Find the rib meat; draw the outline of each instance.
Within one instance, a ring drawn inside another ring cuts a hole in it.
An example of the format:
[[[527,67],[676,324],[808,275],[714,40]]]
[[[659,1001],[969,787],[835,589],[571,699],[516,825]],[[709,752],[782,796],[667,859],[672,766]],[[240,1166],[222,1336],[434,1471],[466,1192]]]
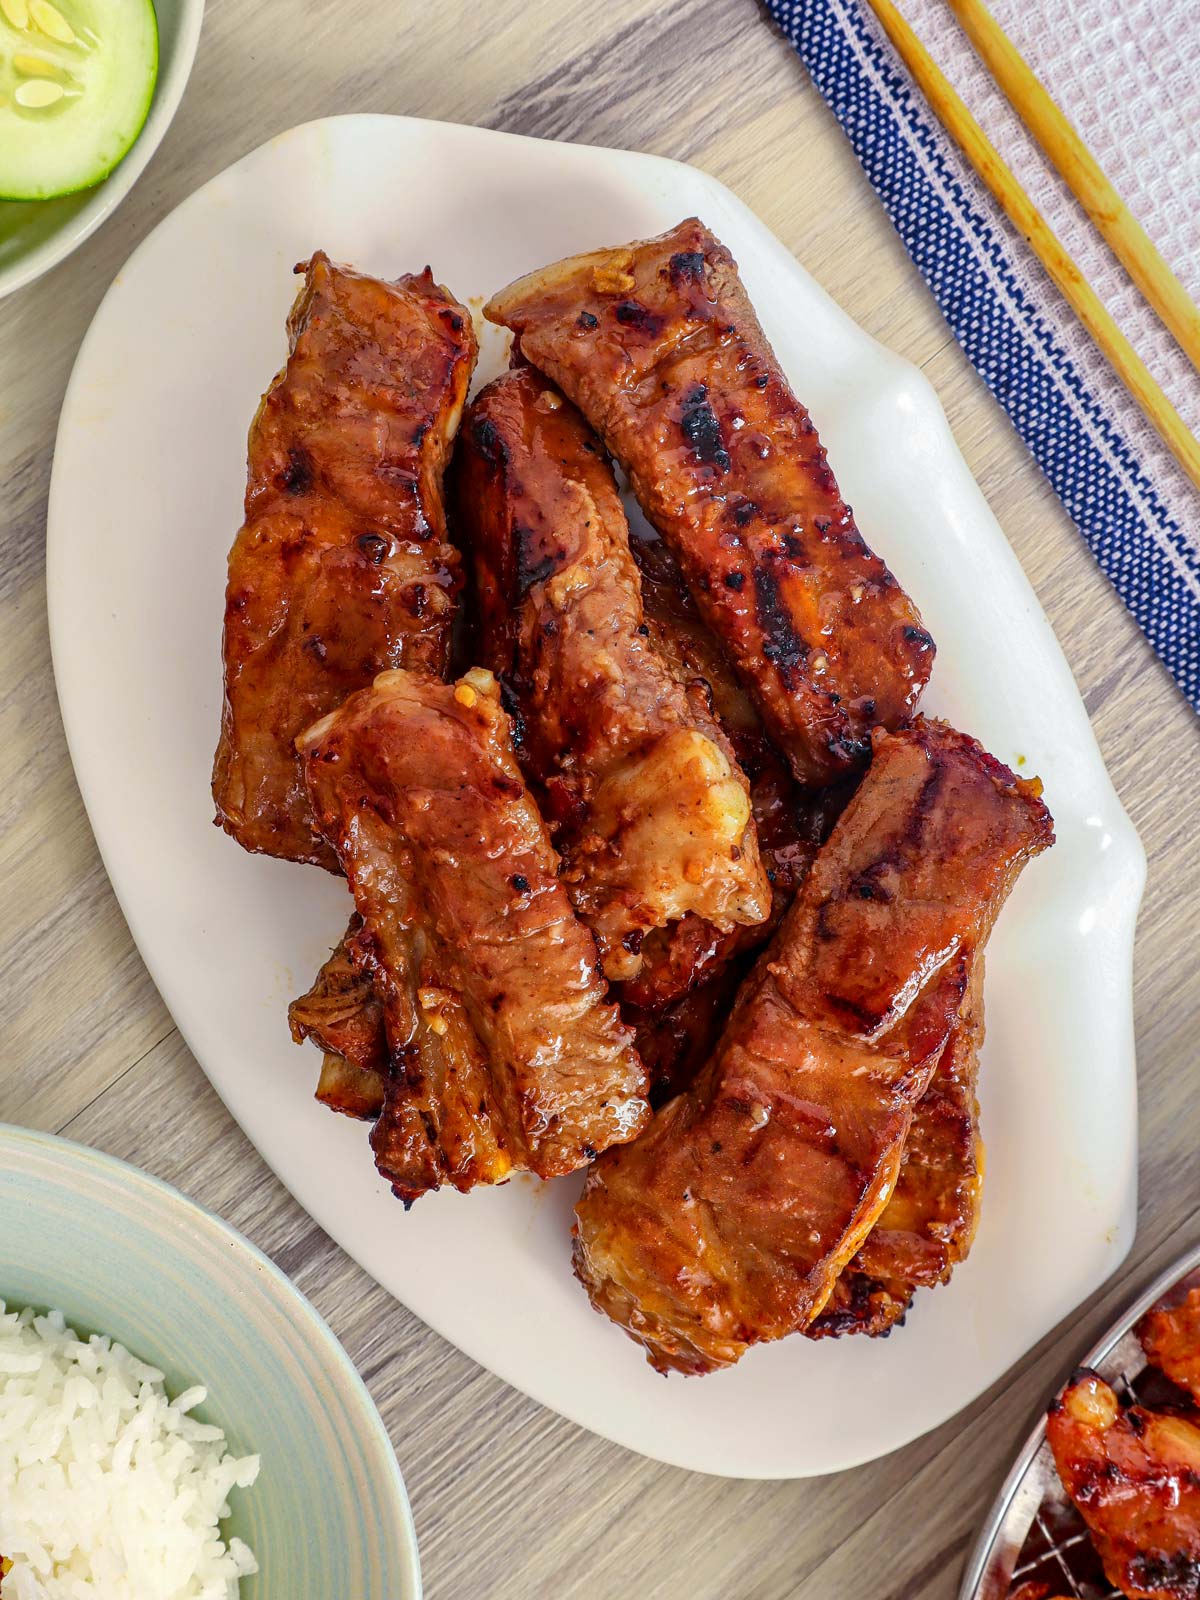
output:
[[[1195,1400],[1200,1403],[1200,1288],[1192,1288],[1180,1304],[1154,1309],[1143,1318],[1138,1329],[1139,1337],[1149,1361]]]
[[[631,547],[640,570],[647,626],[675,675],[712,708],[749,780],[760,854],[772,891],[771,915],[760,925],[723,930],[693,913],[667,928],[654,930],[643,945],[641,971],[622,985],[621,1002],[649,1014],[680,1005],[692,989],[717,979],[730,963],[738,964],[770,939],[821,843],[849,796],[848,784],[818,792],[803,790],[767,736],[755,706],[739,682],[717,640],[701,618],[687,590],[677,562],[666,545],[644,527],[632,529]]]
[[[1022,782],[972,740],[942,724],[919,720],[909,729],[879,737],[870,771],[813,865],[773,945],[746,981],[716,1053],[693,1087],[663,1107],[642,1139],[596,1163],[577,1209],[576,1270],[595,1304],[644,1344],[655,1367],[704,1373],[736,1361],[750,1345],[804,1328],[815,1318],[890,1197],[912,1116],[959,1016],[969,974],[1006,894],[1023,864],[1052,841],[1052,823],[1034,784]]]
[[[620,980],[638,972],[644,936],[690,913],[722,929],[765,920],[771,895],[759,858],[747,782],[708,703],[672,675],[644,621],[638,572],[629,549],[628,527],[611,471],[594,436],[576,411],[541,376],[524,367],[504,374],[482,391],[469,409],[455,458],[457,524],[474,558],[486,660],[514,694],[521,731],[520,753],[564,859],[563,879],[579,914],[595,932],[607,977]]]
[[[400,670],[385,674],[303,735],[299,745],[315,817],[346,872],[363,926],[355,941],[359,966],[372,972],[383,1009],[391,1065],[383,1109],[372,1136],[377,1163],[405,1201],[445,1182],[464,1190],[524,1167],[545,1178],[571,1171],[616,1141],[634,1137],[648,1116],[645,1073],[599,975],[594,937],[576,918],[557,875],[557,858],[514,759],[510,727],[492,675],[476,669],[452,686]]]
[[[521,355],[549,376],[581,410],[628,473],[642,508],[676,553],[703,616],[728,651],[773,737],[802,781],[819,787],[867,764],[874,727],[895,728],[912,714],[932,666],[933,644],[913,604],[862,538],[841,495],[807,412],[793,394],[758,323],[729,251],[697,220],[690,219],[658,238],[574,257],[531,274],[493,296],[484,315],[516,332]]]
[[[1062,1484],[1086,1523],[1109,1581],[1131,1600],[1196,1600],[1200,1595],[1200,1427],[1185,1417],[1158,1413],[1136,1405],[1122,1408],[1110,1386],[1092,1370],[1079,1369],[1049,1410],[1047,1433]]]
[[[307,265],[305,282],[289,317],[291,356],[265,396],[250,431],[245,521],[230,553],[224,637],[225,701],[212,783],[218,822],[248,850],[335,867],[335,857],[315,829],[293,743],[303,730],[385,669],[402,666],[437,673],[444,671],[460,563],[446,537],[441,480],[477,351],[469,315],[427,272],[388,283],[336,266],[318,252]]]
[[[355,959],[354,950],[363,925],[357,913],[352,917],[347,933],[321,969],[310,991],[289,1005],[289,1021],[293,1039],[298,1045],[311,1038],[325,1052],[316,1098],[343,1114],[374,1120],[383,1109],[389,1062],[383,1007],[376,994],[368,960]]]
[[[806,1331],[812,1337],[862,1333],[878,1337],[902,1320],[917,1290],[948,1282],[954,1267],[967,1257],[977,1228],[982,1191],[984,1159],[977,1098],[978,1052],[983,1036],[982,961],[976,961],[963,1006],[928,1089],[915,1108],[893,1194],[855,1257],[838,1279],[824,1309]]]
[[[740,985],[753,963],[754,955],[738,953],[730,958],[661,1011],[646,1011],[621,999],[621,1010],[624,1020],[635,1029],[635,1043],[650,1078],[652,1106],[658,1107],[691,1085],[713,1054],[733,1006]]]

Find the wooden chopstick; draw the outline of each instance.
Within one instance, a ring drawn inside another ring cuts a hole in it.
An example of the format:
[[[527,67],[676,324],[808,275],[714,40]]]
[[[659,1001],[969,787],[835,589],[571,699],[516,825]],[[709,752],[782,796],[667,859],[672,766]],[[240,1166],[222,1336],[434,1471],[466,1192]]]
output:
[[[1070,304],[1122,382],[1194,485],[1200,490],[1200,447],[1131,345],[953,88],[890,0],[869,0],[870,6],[937,115],[1016,228],[1022,233],[1066,300]]]
[[[1116,191],[1093,156],[981,0],[945,0],[1005,96],[1151,306],[1175,338],[1193,365],[1200,369],[1200,311]]]

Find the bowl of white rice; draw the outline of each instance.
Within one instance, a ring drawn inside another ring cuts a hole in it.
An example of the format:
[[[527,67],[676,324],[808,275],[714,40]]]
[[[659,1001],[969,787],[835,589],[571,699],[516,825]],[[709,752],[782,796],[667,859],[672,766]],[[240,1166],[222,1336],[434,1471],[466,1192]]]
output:
[[[103,1154],[44,1134],[0,1125],[0,1600],[420,1600],[415,1533],[404,1485],[384,1425],[350,1360],[319,1315],[269,1259],[227,1225],[160,1181]]]

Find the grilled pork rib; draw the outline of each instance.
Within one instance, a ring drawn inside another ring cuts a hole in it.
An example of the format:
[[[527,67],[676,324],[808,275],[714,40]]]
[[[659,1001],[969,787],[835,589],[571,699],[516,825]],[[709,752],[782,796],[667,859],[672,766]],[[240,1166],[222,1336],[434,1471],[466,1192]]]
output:
[[[363,923],[356,912],[342,940],[323,966],[309,992],[291,1003],[288,1013],[293,1040],[299,1044],[310,1038],[325,1052],[316,1098],[332,1109],[351,1116],[374,1120],[383,1108],[388,1071],[388,1051],[383,1008],[375,992],[369,958],[354,957]]]
[[[477,669],[452,686],[400,670],[383,675],[302,736],[299,745],[314,814],[347,874],[363,926],[355,941],[359,964],[372,970],[383,1009],[391,1064],[383,1109],[372,1135],[377,1164],[406,1202],[444,1182],[464,1190],[523,1168],[545,1177],[568,1173],[614,1142],[634,1137],[646,1120],[645,1073],[599,975],[595,939],[577,919],[556,873],[558,861],[515,761],[509,724],[493,676]]]
[[[760,856],[772,889],[771,916],[762,924],[723,930],[694,913],[665,929],[654,930],[643,945],[641,971],[621,986],[621,1002],[649,1014],[679,1007],[686,1013],[685,998],[698,985],[718,982],[723,971],[767,943],[848,795],[832,788],[818,794],[798,787],[788,766],[767,737],[757,711],[687,591],[680,568],[667,546],[643,527],[631,530],[631,547],[640,571],[646,620],[655,643],[676,676],[711,707],[748,778]]]
[[[621,999],[622,1018],[635,1029],[635,1045],[649,1075],[652,1105],[657,1107],[689,1087],[710,1060],[731,1011],[741,983],[754,963],[754,951],[730,957],[661,1011],[647,1011]]]
[[[1131,1600],[1195,1600],[1200,1594],[1200,1429],[1194,1421],[1133,1406],[1122,1408],[1112,1388],[1094,1372],[1080,1368],[1048,1411],[1047,1434],[1062,1484],[1086,1523],[1109,1581]]]
[[[755,951],[767,943],[845,798],[827,791],[819,797],[801,791],[765,735],[760,718],[687,593],[676,562],[662,542],[643,525],[629,529],[651,640],[693,702],[717,717],[751,783],[751,799],[772,890],[772,914],[765,923],[725,931],[695,914],[651,931],[641,945],[642,969],[618,988],[624,1017],[636,1030],[636,1042],[659,1102],[688,1085],[708,1058]],[[326,1104],[352,1115],[378,1115],[385,1080],[378,1074],[387,1054],[381,1011],[370,982],[353,967],[344,941],[327,962],[309,994],[294,1002],[289,1014],[296,1039],[311,1038],[327,1052],[317,1096]],[[466,443],[475,425],[473,410],[459,435]],[[524,368],[532,383],[541,387],[537,375]],[[467,474],[456,474],[461,495]]]
[[[703,616],[730,654],[769,731],[802,782],[819,787],[867,764],[874,727],[895,728],[912,714],[932,666],[933,644],[913,604],[862,538],[840,493],[808,414],[793,394],[759,325],[730,254],[698,220],[690,219],[658,238],[575,257],[530,274],[491,298],[484,315],[516,333],[521,355],[549,376],[580,409],[627,472],[642,508],[676,553]]]
[[[835,1284],[826,1306],[806,1331],[812,1338],[852,1333],[883,1335],[904,1317],[917,1289],[945,1283],[970,1250],[978,1223],[983,1181],[983,1152],[976,1095],[978,1052],[983,1036],[983,961],[975,962],[964,1004],[927,1090],[915,1108],[894,1190],[874,1227]]]
[[[857,1252],[890,1197],[911,1118],[959,1016],[970,972],[1005,896],[1025,861],[1052,842],[1052,822],[1033,785],[1017,779],[974,741],[944,725],[919,719],[912,728],[880,737],[867,776],[814,862],[773,945],[747,979],[714,1057],[692,1088],[663,1106],[642,1138],[596,1163],[577,1208],[576,1271],[596,1306],[643,1343],[655,1367],[700,1373],[736,1362],[750,1345],[804,1328],[821,1312],[841,1271]]]
[[[1180,1303],[1154,1309],[1143,1318],[1137,1331],[1148,1360],[1200,1404],[1200,1288],[1192,1288]]]
[[[225,701],[212,785],[219,823],[248,850],[335,867],[335,857],[315,828],[293,746],[300,732],[388,667],[443,673],[460,565],[446,538],[441,479],[477,352],[469,315],[427,272],[388,283],[335,265],[320,252],[307,264],[305,282],[289,317],[291,353],[251,424],[245,521],[230,553],[224,637]]]
[[[765,920],[771,896],[759,857],[746,780],[708,703],[673,677],[646,625],[624,512],[608,462],[580,415],[540,376],[526,368],[506,373],[482,391],[468,411],[455,457],[457,526],[474,559],[486,660],[514,694],[522,732],[519,750],[564,860],[563,878],[577,911],[595,933],[609,979],[635,975],[645,934],[693,913],[724,929]]]

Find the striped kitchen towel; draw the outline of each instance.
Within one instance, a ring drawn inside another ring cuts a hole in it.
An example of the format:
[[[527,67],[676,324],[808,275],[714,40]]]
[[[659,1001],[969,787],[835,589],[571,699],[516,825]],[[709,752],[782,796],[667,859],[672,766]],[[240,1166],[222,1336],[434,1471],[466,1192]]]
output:
[[[764,0],[841,124],[911,256],[938,300],[960,345],[1000,401],[1106,573],[1194,708],[1200,711],[1200,500],[1024,244],[939,124],[862,0]],[[1200,299],[1200,5],[1194,0],[992,0],[991,11],[1060,105],[1194,299]],[[900,0],[905,14],[1194,432],[1200,427],[1200,378],[1120,268],[1012,112],[940,0]]]

